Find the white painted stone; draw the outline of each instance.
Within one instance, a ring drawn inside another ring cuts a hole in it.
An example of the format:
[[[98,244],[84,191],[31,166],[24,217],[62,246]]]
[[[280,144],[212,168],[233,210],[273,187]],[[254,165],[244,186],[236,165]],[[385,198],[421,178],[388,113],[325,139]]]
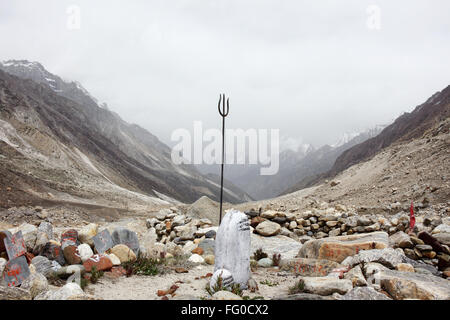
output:
[[[247,289],[247,283],[250,277],[250,247],[251,243],[250,236],[250,228],[247,216],[243,212],[232,209],[225,214],[217,232],[215,243],[215,272],[220,269],[225,269],[230,271],[233,277],[235,283],[239,284],[242,289]]]

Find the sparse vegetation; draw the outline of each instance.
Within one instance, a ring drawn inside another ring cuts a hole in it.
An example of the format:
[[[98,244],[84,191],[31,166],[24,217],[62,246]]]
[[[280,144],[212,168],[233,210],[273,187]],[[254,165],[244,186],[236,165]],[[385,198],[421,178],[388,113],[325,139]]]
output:
[[[160,273],[158,266],[162,264],[163,259],[159,260],[154,258],[146,258],[139,254],[135,261],[131,261],[123,263],[122,265],[127,272],[127,276],[136,275],[156,275]]]
[[[261,260],[261,259],[269,257],[268,256],[268,254],[264,252],[262,248],[260,248],[256,250],[253,255],[253,259],[257,261]]]
[[[276,286],[280,284],[277,282],[272,282],[269,280],[263,280],[265,281],[261,281],[260,284],[266,285],[270,287]]]
[[[305,288],[305,284],[303,279],[300,279],[294,286],[290,287],[289,288],[289,293],[290,295],[304,292]]]
[[[98,271],[96,267],[94,266],[91,271],[90,282],[93,284],[97,283],[100,278],[103,277],[104,273],[103,271]]]
[[[223,277],[219,276],[215,285],[214,285],[212,289],[209,282],[207,282],[205,289],[211,296],[215,293],[219,291],[228,291],[240,296],[242,296],[243,293],[241,288],[239,284],[235,283],[234,283],[229,287],[227,287],[223,286]]]

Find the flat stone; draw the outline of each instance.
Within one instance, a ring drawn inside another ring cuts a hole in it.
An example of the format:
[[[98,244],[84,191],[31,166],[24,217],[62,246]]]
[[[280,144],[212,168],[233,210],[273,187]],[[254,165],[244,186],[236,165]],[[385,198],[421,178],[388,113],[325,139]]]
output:
[[[344,300],[392,300],[392,299],[388,297],[388,296],[382,293],[377,292],[374,288],[370,287],[356,287],[344,294],[341,299]]]
[[[270,237],[266,237],[253,233],[251,235],[251,253],[255,252],[258,248],[264,248],[264,250],[271,258],[275,253],[280,254],[282,259],[287,259],[294,258],[297,254],[299,250],[302,246],[302,243],[291,238],[281,235],[274,236]]]
[[[362,234],[341,236],[312,240],[305,243],[298,252],[298,257],[332,260],[341,263],[347,256],[352,256],[363,250],[378,249],[387,248],[389,244],[388,235],[386,232],[374,232],[369,234]]]
[[[381,264],[389,268],[395,268],[396,264],[402,263],[406,261],[406,257],[401,249],[386,248],[384,249],[364,250],[353,256],[346,258],[341,264],[352,267],[358,264],[372,262],[376,262]]]
[[[305,293],[306,292],[322,295],[326,295],[324,296],[330,295],[336,292],[340,294],[345,294],[353,288],[352,281],[345,279],[338,279],[331,277],[303,277]]]
[[[79,264],[82,262],[79,254],[78,253],[78,247],[73,245],[69,245],[71,246],[67,246],[63,249],[65,261],[70,265]]]
[[[273,263],[272,259],[268,258],[263,258],[258,261],[258,266],[261,267],[265,268],[272,267]]]
[[[436,276],[407,272],[402,272],[390,270],[381,270],[379,274],[379,278],[381,285],[393,298],[398,300],[409,299],[432,300],[450,300],[450,281]]]
[[[288,271],[304,276],[309,276],[316,277],[327,276],[332,270],[343,266],[333,261],[322,259],[296,258],[292,258],[290,259],[281,259],[280,264],[280,269],[284,271]]]

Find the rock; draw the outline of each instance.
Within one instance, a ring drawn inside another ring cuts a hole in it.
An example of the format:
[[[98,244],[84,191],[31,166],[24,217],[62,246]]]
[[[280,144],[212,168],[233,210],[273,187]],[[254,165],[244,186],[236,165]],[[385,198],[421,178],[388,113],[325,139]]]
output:
[[[159,223],[159,220],[156,218],[151,218],[146,220],[146,225],[148,229],[155,227],[155,225]]]
[[[328,233],[329,237],[336,237],[340,235],[341,233],[341,229],[339,228],[334,228],[336,229],[332,229],[329,233],[329,235]]]
[[[204,258],[205,262],[210,265],[214,265],[215,261],[215,256],[213,255],[206,255]]]
[[[450,225],[446,224],[440,224],[435,228],[433,229],[432,234],[434,235],[440,233],[450,233]]]
[[[230,271],[236,284],[240,285],[241,289],[247,289],[247,283],[250,277],[250,256],[251,238],[249,221],[246,215],[239,211],[231,209],[227,211],[220,225],[216,236],[215,259],[215,265],[214,270],[225,269]]]
[[[65,247],[64,243],[67,242],[71,244],[69,245],[77,245],[79,241],[78,240],[78,231],[74,229],[69,229],[61,234],[61,247]]]
[[[37,256],[32,259],[31,264],[35,266],[37,272],[42,274],[46,277],[49,277],[56,272],[59,268],[55,268],[51,261],[47,258],[43,256]]]
[[[0,285],[0,300],[31,300],[32,298],[30,292],[21,288],[15,287],[9,287]]]
[[[281,254],[282,259],[287,259],[294,258],[297,254],[299,250],[302,246],[302,243],[286,236],[280,235],[269,237],[260,236],[260,235],[252,233],[251,236],[251,252],[255,252],[258,248],[264,248],[264,250],[271,258],[275,254]]]
[[[358,264],[372,262],[376,262],[381,264],[389,268],[395,268],[396,265],[405,261],[406,257],[401,249],[386,248],[384,249],[364,250],[355,255],[351,257],[346,258],[342,263],[343,265],[352,267]]]
[[[66,246],[63,251],[65,260],[69,265],[81,264],[83,262],[82,261],[79,254],[78,253],[78,247],[73,245],[68,245],[70,246]]]
[[[111,253],[118,257],[121,263],[132,261],[136,261],[136,255],[131,248],[130,248],[126,245],[122,244],[118,244],[111,249]]]
[[[197,254],[194,254],[189,257],[188,261],[193,263],[196,264],[203,264],[205,261],[203,257]]]
[[[434,234],[434,237],[439,243],[444,244],[448,246],[450,246],[450,233],[445,232],[441,232],[441,233]]]
[[[50,240],[46,232],[38,231],[36,238],[35,247],[34,245],[33,251],[32,251],[34,255],[38,255],[43,249],[45,246]]]
[[[209,231],[205,234],[205,238],[215,238],[216,234],[216,231],[215,230],[211,230]]]
[[[211,277],[210,282],[210,288],[213,292],[216,290],[216,286],[219,286],[219,279],[220,277],[221,281],[220,287],[225,288],[230,288],[234,281],[232,273],[228,270],[224,269],[217,269]]]
[[[194,226],[190,226],[184,225],[186,226],[180,227],[177,228],[182,228],[180,233],[179,236],[182,241],[190,240],[194,240],[195,238],[195,233],[197,232],[197,228]]]
[[[172,223],[172,228],[179,226],[181,226],[185,224],[186,216],[184,215],[178,215],[174,217]]]
[[[317,294],[305,293],[297,293],[299,294],[286,295],[275,297],[271,300],[306,300],[304,301],[313,300],[331,300],[331,298],[326,296],[322,296]]]
[[[305,292],[327,296],[332,294],[336,292],[340,294],[345,294],[353,288],[352,281],[345,279],[338,279],[330,277],[305,277],[301,279],[304,281],[304,288]]]
[[[392,300],[392,299],[388,297],[388,296],[382,293],[377,292],[376,290],[371,287],[355,287],[342,296],[341,300]]]
[[[267,219],[273,219],[277,216],[283,216],[284,213],[279,212],[272,210],[268,210],[261,213],[260,217]]]
[[[423,244],[425,245],[416,245],[416,247],[414,248],[416,248],[422,252],[431,251],[433,250],[433,247],[429,245]]]
[[[431,300],[450,300],[450,281],[431,275],[427,275],[410,272],[403,272],[388,270],[381,270],[378,275],[381,286],[396,300],[410,299]]]
[[[82,262],[84,262],[94,255],[90,245],[86,243],[82,243],[84,244],[79,245],[77,249]]]
[[[292,258],[290,259],[282,259],[280,263],[280,269],[284,271],[288,271],[305,276],[319,277],[328,275],[332,270],[342,266],[333,261],[322,259],[296,258]]]
[[[411,264],[405,263],[398,263],[395,268],[397,271],[408,272],[415,272],[414,269],[414,268]]]
[[[126,245],[127,246],[131,249],[132,249],[135,254],[137,254],[139,250],[139,243],[138,238],[136,232],[134,232],[122,227],[117,227],[113,232],[111,236],[115,245],[122,244]]]
[[[46,234],[49,240],[52,239],[53,239],[53,227],[51,223],[44,221],[42,221],[39,226],[38,228],[38,232],[42,232]]]
[[[106,255],[111,261],[113,265],[113,266],[117,266],[121,264],[121,263],[120,259],[114,254],[112,253],[110,254],[106,254]]]
[[[93,237],[97,235],[98,231],[98,225],[94,223],[90,223],[82,228],[78,233],[78,238],[82,243],[87,244],[92,247],[94,246],[94,242]]]
[[[0,258],[0,275],[1,275],[3,271],[6,264],[7,264],[7,260],[3,258]]]
[[[36,241],[38,230],[36,226],[26,223],[22,224],[16,228],[10,229],[9,231],[13,234],[19,231],[21,231],[26,247],[29,252],[32,252],[34,249]]]
[[[439,252],[445,252],[445,250],[444,248],[435,237],[430,235],[430,234],[425,231],[423,231],[418,234],[418,238],[422,240],[425,244],[430,245],[433,249],[434,251]]]
[[[34,299],[37,295],[41,293],[49,290],[49,287],[47,279],[43,274],[36,272],[38,273],[31,274],[28,278],[23,281],[20,288],[29,291],[31,295],[31,298]]]
[[[231,292],[222,290],[223,291],[219,291],[213,294],[212,299],[215,300],[241,300],[243,299],[239,296]]]
[[[199,247],[196,248],[191,251],[191,253],[201,255],[204,253],[203,249]]]
[[[411,239],[409,235],[408,235],[402,231],[400,231],[390,236],[389,239],[390,244],[395,248],[413,248],[414,244]]]
[[[358,265],[352,269],[346,273],[345,272],[344,278],[352,281],[353,286],[367,286],[367,282],[363,274],[360,266]]]
[[[368,226],[372,224],[372,223],[371,219],[366,216],[362,216],[357,218],[357,226]]]
[[[281,229],[280,225],[274,222],[272,222],[267,220],[262,222],[261,222],[255,229],[257,233],[263,236],[272,236],[276,235],[280,233]]]
[[[341,263],[347,256],[352,256],[363,250],[388,248],[389,243],[388,234],[384,232],[375,232],[368,234],[362,234],[342,236],[312,240],[304,243],[298,253],[298,257],[332,260]]]
[[[107,256],[103,255],[96,254],[84,262],[83,265],[86,271],[87,272],[91,272],[93,267],[95,266],[97,271],[102,271],[109,270],[111,269],[113,265],[111,261]]]
[[[273,263],[272,259],[268,258],[263,258],[258,261],[258,266],[261,267],[265,268],[272,267]]]
[[[48,242],[42,249],[40,253],[40,255],[46,257],[50,260],[54,260],[59,263],[57,264],[63,265],[65,264],[65,260],[63,252],[61,248],[61,246]]]
[[[36,296],[35,300],[69,300],[74,298],[78,298],[79,296],[83,297],[87,296],[85,294],[79,285],[73,282],[72,282],[65,285],[59,289],[54,291],[47,291],[42,293],[37,296]]]

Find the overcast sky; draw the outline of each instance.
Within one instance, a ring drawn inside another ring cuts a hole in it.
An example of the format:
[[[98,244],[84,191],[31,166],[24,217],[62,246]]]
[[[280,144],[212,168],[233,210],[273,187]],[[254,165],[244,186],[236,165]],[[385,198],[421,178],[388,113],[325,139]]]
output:
[[[205,128],[220,127],[221,123],[217,110],[218,93],[224,92],[230,96],[230,113],[227,119],[229,128],[279,128],[281,136],[292,141],[303,141],[318,146],[336,141],[345,132],[357,131],[389,122],[405,111],[410,111],[434,93],[450,84],[450,1],[397,1],[251,0],[169,0],[153,1],[71,0],[1,0],[0,5],[0,59],[26,59],[40,62],[50,71],[70,80],[78,80],[96,97],[107,104],[127,121],[140,124],[168,144],[173,130],[179,128],[192,129],[193,121],[202,119]],[[80,29],[69,29],[67,8],[73,4],[80,8]],[[369,5],[376,5],[380,10],[380,29],[376,29],[376,15]]]

